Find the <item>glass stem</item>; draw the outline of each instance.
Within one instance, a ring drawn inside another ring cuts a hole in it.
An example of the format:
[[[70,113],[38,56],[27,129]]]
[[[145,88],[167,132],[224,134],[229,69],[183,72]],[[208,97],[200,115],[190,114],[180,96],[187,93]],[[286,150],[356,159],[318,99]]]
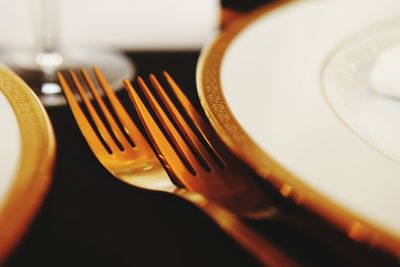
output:
[[[37,51],[35,57],[36,62],[41,69],[44,75],[44,79],[53,79],[57,70],[61,65],[63,61],[59,51],[58,40],[58,0],[33,0],[35,13],[34,16],[34,21],[36,41],[36,47]]]

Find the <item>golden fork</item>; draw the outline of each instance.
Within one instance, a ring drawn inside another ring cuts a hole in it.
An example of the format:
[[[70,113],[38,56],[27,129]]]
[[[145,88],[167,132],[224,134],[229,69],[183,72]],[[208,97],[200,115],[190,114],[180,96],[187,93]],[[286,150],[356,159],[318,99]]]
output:
[[[137,79],[140,87],[169,137],[171,142],[155,128],[158,124],[152,124],[152,118],[141,103],[130,81],[124,81],[125,86],[147,131],[160,157],[162,164],[170,175],[183,183],[183,186],[191,191],[200,192],[208,199],[222,205],[236,215],[255,218],[270,217],[275,210],[266,197],[259,184],[249,177],[249,172],[238,159],[232,156],[213,133],[212,129],[201,117],[176,83],[168,73],[163,73],[165,79],[179,103],[182,103],[182,113],[176,106],[168,95],[159,81],[154,75],[150,75],[150,81],[152,85],[177,127],[172,123],[141,77]]]
[[[224,154],[214,153],[225,172],[216,174],[232,175],[233,179],[222,179],[214,175],[214,165],[208,161],[209,157],[205,155],[203,160],[207,160],[207,166],[200,168],[196,163],[192,166],[196,173],[191,173],[185,166],[179,166],[179,172],[174,169],[179,163],[169,164],[170,157],[176,157],[176,154],[156,125],[129,82],[125,80],[125,86],[136,103],[143,121],[150,120],[151,122],[145,124],[147,128],[151,128],[150,135],[158,150],[162,147],[160,157],[164,166],[185,189],[176,186],[165,172],[160,172],[161,166],[148,143],[128,114],[106,81],[103,75],[98,68],[93,68],[93,72],[99,85],[102,89],[110,104],[112,111],[102,98],[93,79],[86,69],[81,69],[81,75],[103,115],[103,119],[89,99],[79,75],[74,70],[70,71],[72,81],[89,115],[88,117],[80,106],[76,97],[62,72],[57,74],[68,103],[81,131],[94,154],[107,170],[119,179],[129,184],[150,190],[156,190],[176,194],[197,205],[227,233],[243,247],[251,253],[263,264],[269,266],[297,266],[292,260],[273,245],[260,237],[232,214],[245,215],[254,214],[259,215],[266,205],[266,201],[261,191],[254,183],[240,179],[228,172],[227,167],[231,167],[224,158]],[[142,79],[138,78],[142,88],[147,88]],[[204,152],[203,146],[195,142],[200,151]],[[153,76],[153,80],[160,90],[160,85]],[[189,157],[188,162],[195,161]],[[173,126],[167,129],[174,130]],[[158,104],[152,100],[153,105]],[[177,145],[177,149],[183,148]],[[173,80],[168,76],[170,82]],[[176,86],[175,82],[170,84]]]

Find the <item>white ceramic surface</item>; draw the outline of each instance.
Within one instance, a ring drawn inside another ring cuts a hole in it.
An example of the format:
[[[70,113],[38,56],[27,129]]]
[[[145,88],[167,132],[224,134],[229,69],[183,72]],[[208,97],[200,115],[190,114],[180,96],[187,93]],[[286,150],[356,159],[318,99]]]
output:
[[[282,166],[310,187],[345,209],[400,238],[400,213],[397,206],[400,201],[400,166],[398,162],[381,151],[346,124],[327,99],[323,79],[325,68],[338,46],[347,39],[366,27],[400,15],[400,0],[303,0],[282,6],[255,21],[237,36],[225,52],[220,72],[220,80],[226,100],[234,116],[245,131],[259,146]]]
[[[6,98],[1,92],[1,87],[0,90],[0,212],[3,204],[8,195],[10,189],[15,177],[16,171],[18,167],[21,145],[19,129],[17,119],[10,104]]]

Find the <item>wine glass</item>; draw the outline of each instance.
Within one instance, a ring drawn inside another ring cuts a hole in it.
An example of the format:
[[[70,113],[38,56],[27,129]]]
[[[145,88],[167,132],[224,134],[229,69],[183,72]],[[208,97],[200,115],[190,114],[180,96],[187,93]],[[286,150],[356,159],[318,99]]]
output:
[[[60,87],[56,79],[56,73],[58,70],[97,66],[101,68],[113,89],[120,89],[122,79],[130,79],[134,74],[134,67],[131,61],[121,53],[115,51],[109,50],[88,49],[78,48],[68,49],[61,46],[59,42],[60,31],[58,18],[59,12],[58,0],[32,0],[30,8],[32,9],[34,21],[33,22],[36,46],[30,50],[12,49],[7,49],[0,52],[0,62],[8,66],[20,76],[35,92],[45,106],[56,106],[65,104],[65,100]]]

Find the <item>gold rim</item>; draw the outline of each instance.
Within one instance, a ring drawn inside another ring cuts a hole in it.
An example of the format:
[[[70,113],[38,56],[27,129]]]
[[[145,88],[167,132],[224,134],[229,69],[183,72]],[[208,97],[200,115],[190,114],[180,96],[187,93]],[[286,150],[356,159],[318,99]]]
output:
[[[261,17],[279,8],[297,1],[298,0],[281,0],[259,9],[245,16],[221,33],[207,49],[202,52],[197,69],[197,82],[201,103],[211,123],[230,150],[253,168],[256,172],[279,190],[283,196],[293,199],[296,203],[309,209],[346,233],[353,240],[364,243],[372,247],[382,249],[395,255],[400,255],[400,238],[388,230],[372,224],[333,202],[302,182],[300,178],[295,176],[285,169],[269,155],[258,146],[241,127],[234,117],[224,98],[220,77],[221,64],[225,53],[234,39],[249,25]]]
[[[0,66],[0,90],[5,96],[11,105],[18,121],[21,139],[21,150],[18,168],[10,191],[0,212],[0,266],[2,264],[24,234],[40,205],[49,186],[51,174],[53,167],[55,151],[55,143],[54,134],[49,120],[43,107],[38,99],[27,85],[16,75],[4,66]]]

